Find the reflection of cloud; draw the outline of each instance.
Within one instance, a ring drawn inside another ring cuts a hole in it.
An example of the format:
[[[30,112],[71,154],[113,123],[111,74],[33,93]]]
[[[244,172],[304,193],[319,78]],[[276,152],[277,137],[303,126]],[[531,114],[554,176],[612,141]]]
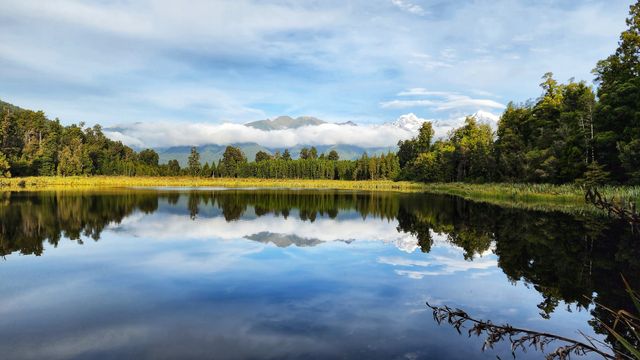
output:
[[[390,241],[399,249],[407,253],[412,253],[419,248],[419,244],[415,236],[409,234],[405,234]]]
[[[418,242],[415,236],[397,232],[397,221],[390,221],[379,219],[352,219],[334,220],[327,218],[318,218],[313,222],[305,221],[292,217],[286,218],[270,215],[264,216],[254,219],[242,219],[228,223],[223,217],[205,218],[199,218],[195,221],[184,215],[157,215],[155,216],[129,217],[123,220],[121,224],[112,226],[111,231],[125,231],[130,236],[174,240],[177,233],[184,239],[213,239],[233,240],[245,238],[252,238],[261,233],[272,233],[276,228],[279,236],[290,236],[302,239],[313,239],[322,242],[356,240],[381,241],[393,244],[400,249],[409,253],[413,252],[418,246]]]
[[[412,268],[410,269],[394,269],[398,275],[405,276],[414,279],[421,279],[426,276],[431,276],[450,275],[459,272],[464,272],[474,270],[485,270],[497,268],[497,260],[495,256],[490,256],[486,253],[479,257],[475,257],[472,261],[464,261],[462,249],[451,245],[445,245],[440,243],[438,248],[433,248],[433,253],[427,254],[428,260],[420,260],[404,257],[379,257],[377,261],[381,264],[391,265],[397,267]],[[488,270],[483,272],[473,273],[470,275],[477,277],[489,275]],[[425,268],[423,270],[414,268]]]
[[[417,266],[426,267],[432,265],[432,262],[428,261],[411,259],[399,257],[381,257],[377,259],[379,263],[384,264],[396,266],[403,266],[410,267]]]

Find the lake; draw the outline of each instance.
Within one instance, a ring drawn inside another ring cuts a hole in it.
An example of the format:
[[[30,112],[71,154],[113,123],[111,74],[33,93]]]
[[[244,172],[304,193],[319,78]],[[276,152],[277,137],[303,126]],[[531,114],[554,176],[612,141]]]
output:
[[[132,358],[233,358],[480,359],[512,358],[508,344],[482,352],[483,338],[470,338],[445,324],[437,325],[426,303],[459,307],[478,318],[580,338],[578,331],[605,340],[594,317],[607,318],[590,303],[592,299],[617,309],[629,305],[619,274],[623,274],[634,284],[639,284],[640,246],[626,225],[600,216],[514,209],[466,201],[455,197],[418,194],[299,190],[163,189],[124,189],[95,192],[28,192],[0,193],[0,348],[3,359]],[[518,359],[539,359],[541,352],[517,353]]]

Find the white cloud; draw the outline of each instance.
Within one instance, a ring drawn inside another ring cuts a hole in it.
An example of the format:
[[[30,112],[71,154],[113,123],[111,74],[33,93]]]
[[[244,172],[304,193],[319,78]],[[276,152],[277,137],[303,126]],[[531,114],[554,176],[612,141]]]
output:
[[[133,123],[115,127],[111,130],[105,130],[105,134],[110,138],[120,140],[129,145],[157,147],[162,146],[182,146],[212,144],[224,145],[234,143],[256,143],[268,147],[292,147],[299,144],[310,145],[323,145],[346,144],[367,147],[391,147],[396,145],[398,141],[413,137],[415,133],[388,124],[375,125],[346,126],[329,123],[316,126],[307,126],[293,129],[266,131],[234,123],[212,124],[201,123],[147,122]]]
[[[431,91],[424,88],[412,88],[398,93],[398,96],[421,96],[428,97],[428,99],[413,99],[411,100],[397,99],[381,102],[380,107],[385,108],[400,109],[418,107],[423,107],[437,111],[442,111],[460,109],[503,109],[507,107],[503,104],[491,99],[473,98],[469,96],[452,92],[438,91]]]
[[[392,3],[397,7],[405,11],[409,12],[413,14],[422,16],[423,15],[427,14],[427,11],[422,7],[420,5],[414,4],[407,0],[391,0]]]
[[[500,109],[504,109],[507,107],[505,105],[490,99],[477,99],[462,95],[453,97],[455,96],[450,97],[448,101],[444,101],[436,106],[436,110],[440,111],[445,110],[457,109],[462,108],[483,108]]]

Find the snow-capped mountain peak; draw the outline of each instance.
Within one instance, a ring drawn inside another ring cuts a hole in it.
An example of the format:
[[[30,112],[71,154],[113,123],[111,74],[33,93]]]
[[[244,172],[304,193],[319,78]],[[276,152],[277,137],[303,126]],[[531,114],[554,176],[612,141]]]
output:
[[[392,123],[393,126],[409,131],[414,132],[418,132],[422,125],[426,120],[420,118],[412,113],[408,113],[410,114],[405,114],[400,116],[397,120]]]
[[[473,115],[470,115],[473,117],[479,122],[488,124],[492,126],[492,128],[496,128],[500,117],[499,116],[489,112],[481,110],[477,110]]]

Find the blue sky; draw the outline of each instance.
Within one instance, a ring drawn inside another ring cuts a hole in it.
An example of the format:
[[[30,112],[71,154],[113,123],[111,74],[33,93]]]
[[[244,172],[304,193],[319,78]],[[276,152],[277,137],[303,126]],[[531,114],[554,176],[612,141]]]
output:
[[[445,120],[482,110],[498,114],[509,100],[520,102],[537,96],[541,75],[550,70],[563,82],[572,77],[592,82],[591,68],[615,49],[631,1],[480,1],[400,0],[253,1],[249,0],[180,2],[163,0],[125,1],[95,1],[63,0],[52,2],[29,0],[0,0],[0,99],[28,108],[44,110],[50,117],[58,117],[65,123],[82,121],[110,125],[135,123],[200,124],[240,123],[283,115],[312,115],[334,122],[350,120],[363,124],[381,124],[412,112],[422,119]]]

